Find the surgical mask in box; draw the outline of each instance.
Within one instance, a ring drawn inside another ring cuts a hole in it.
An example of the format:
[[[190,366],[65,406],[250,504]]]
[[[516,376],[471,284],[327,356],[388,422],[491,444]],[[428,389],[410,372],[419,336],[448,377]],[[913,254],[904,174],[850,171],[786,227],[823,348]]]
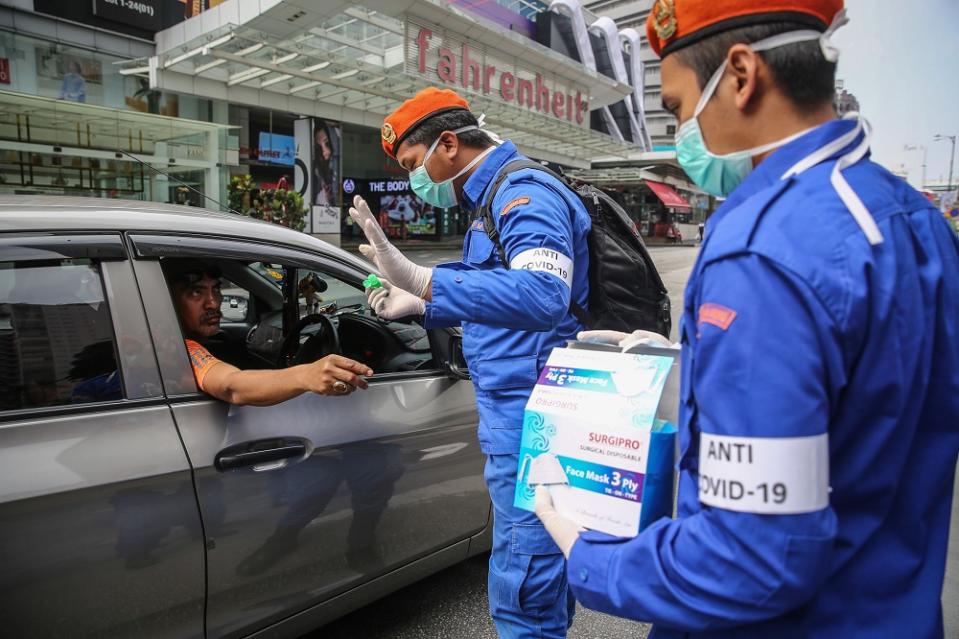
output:
[[[625,352],[611,346],[573,342],[568,347],[553,349],[525,409],[514,506],[533,512],[536,483],[547,485],[559,513],[584,527],[622,537],[635,537],[649,522],[672,514],[676,449],[676,422],[678,410],[678,350],[648,346],[636,346]]]

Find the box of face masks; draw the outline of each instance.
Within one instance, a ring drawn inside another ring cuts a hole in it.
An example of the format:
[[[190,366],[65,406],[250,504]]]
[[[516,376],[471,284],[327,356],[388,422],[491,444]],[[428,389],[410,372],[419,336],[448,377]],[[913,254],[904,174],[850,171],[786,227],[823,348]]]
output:
[[[584,527],[622,537],[633,537],[651,521],[672,514],[676,447],[676,414],[678,410],[678,350],[640,345],[625,352],[610,346],[572,342],[568,348],[554,348],[528,401],[525,412],[514,506],[533,512],[536,484],[547,484],[558,512]]]

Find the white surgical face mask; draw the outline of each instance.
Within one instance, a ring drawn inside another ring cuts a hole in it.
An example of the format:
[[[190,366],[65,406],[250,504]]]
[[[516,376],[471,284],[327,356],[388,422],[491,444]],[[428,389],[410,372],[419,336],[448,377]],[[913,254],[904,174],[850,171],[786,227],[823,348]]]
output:
[[[705,86],[692,118],[682,125],[676,135],[677,160],[693,182],[706,192],[718,197],[725,197],[732,193],[753,169],[752,158],[786,144],[806,134],[807,130],[769,144],[721,155],[711,152],[706,145],[698,118],[714,94],[728,64],[724,61]],[[838,13],[829,29],[824,34],[811,30],[803,30],[776,35],[749,45],[752,50],[758,52],[806,41],[819,40],[826,59],[834,63],[838,58],[838,51],[829,41],[835,30],[847,23],[848,18],[843,10]]]

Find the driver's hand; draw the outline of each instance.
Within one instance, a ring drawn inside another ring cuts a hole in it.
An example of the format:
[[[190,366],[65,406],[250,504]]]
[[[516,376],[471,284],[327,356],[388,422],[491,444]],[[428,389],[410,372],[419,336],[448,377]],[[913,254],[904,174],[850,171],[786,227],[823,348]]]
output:
[[[337,396],[348,395],[358,388],[365,389],[369,386],[363,376],[373,375],[373,370],[367,366],[356,361],[339,355],[331,354],[307,365],[306,383],[309,391],[322,395]],[[345,389],[340,385],[335,385],[338,381],[347,384]]]

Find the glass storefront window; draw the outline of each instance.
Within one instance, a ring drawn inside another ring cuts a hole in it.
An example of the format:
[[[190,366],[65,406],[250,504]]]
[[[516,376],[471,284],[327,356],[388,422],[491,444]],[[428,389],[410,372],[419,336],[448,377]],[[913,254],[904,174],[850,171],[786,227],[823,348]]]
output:
[[[178,161],[191,166],[193,183],[204,185],[203,170],[196,171],[198,166],[225,163],[225,134],[221,133],[212,158],[210,132],[214,129],[194,121],[210,118],[207,100],[150,90],[146,78],[120,75],[117,63],[121,58],[14,33],[0,32],[0,65],[7,73],[0,75],[0,193],[76,195],[176,202],[176,192],[166,185],[167,178],[125,154],[134,154],[151,160],[164,173],[188,169],[172,166]],[[225,169],[217,169],[221,184]]]
[[[217,192],[216,177],[226,169],[215,166],[222,157],[218,143],[225,128],[215,125],[181,119],[175,119],[10,92],[0,90],[0,193],[64,195],[79,195],[161,201],[175,201],[161,182],[177,180],[166,176],[185,171],[201,175],[197,183],[201,191],[209,185]]]
[[[132,161],[118,160],[103,160],[95,158],[67,157],[60,155],[22,152],[8,150],[0,152],[0,193],[59,195],[78,195],[94,197],[117,197],[125,199],[153,200],[150,176],[144,167]]]
[[[72,102],[132,110],[152,114],[199,119],[199,98],[151,90],[147,78],[119,75],[117,63],[125,59],[97,52],[76,48],[19,34],[0,33],[0,59],[5,59],[9,68],[8,82],[0,85],[0,89],[14,91]]]

